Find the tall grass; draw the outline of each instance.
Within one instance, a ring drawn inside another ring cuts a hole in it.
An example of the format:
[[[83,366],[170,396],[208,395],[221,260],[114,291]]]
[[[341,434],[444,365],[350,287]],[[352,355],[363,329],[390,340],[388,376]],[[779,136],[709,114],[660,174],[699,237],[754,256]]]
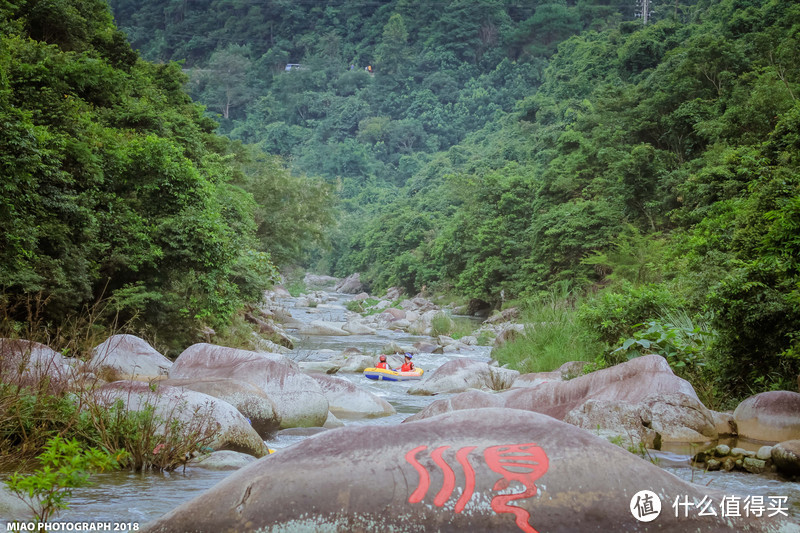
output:
[[[553,290],[549,295],[523,305],[521,320],[525,327],[524,334],[494,349],[492,355],[497,361],[523,373],[553,371],[568,361],[594,361],[602,352],[603,345],[592,331],[579,321],[576,310],[577,303],[568,291]]]
[[[437,336],[444,335],[449,336],[452,332],[454,328],[453,320],[444,312],[439,312],[434,315],[431,320],[431,335],[436,337]]]
[[[91,357],[93,348],[114,334],[124,332],[126,328],[116,328],[113,320],[108,321],[109,301],[101,301],[55,327],[42,318],[48,301],[38,297],[32,297],[20,307],[11,305],[0,293],[0,468],[23,466],[42,453],[50,439],[56,436],[78,440],[82,445],[102,448],[110,452],[127,452],[128,460],[122,465],[136,470],[147,469],[170,470],[185,462],[186,453],[204,447],[217,427],[209,413],[197,413],[193,418],[176,411],[158,414],[151,406],[133,410],[99,401],[95,389],[102,382],[92,375],[81,372]],[[35,364],[33,355],[38,346],[31,343],[40,343],[67,357],[74,369],[58,371],[61,365],[59,357],[41,359]]]

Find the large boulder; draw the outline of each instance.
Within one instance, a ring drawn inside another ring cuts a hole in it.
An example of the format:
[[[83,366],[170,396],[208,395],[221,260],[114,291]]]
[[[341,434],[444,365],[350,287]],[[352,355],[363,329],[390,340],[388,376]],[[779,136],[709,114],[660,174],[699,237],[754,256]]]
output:
[[[67,359],[47,346],[36,342],[18,339],[10,339],[0,338],[0,378],[3,382],[24,385],[38,385],[46,379],[50,388],[64,386],[73,373]]]
[[[365,324],[361,320],[355,319],[349,321],[343,325],[341,329],[350,334],[355,335],[372,335],[376,334],[376,330]]]
[[[112,336],[98,346],[94,348],[90,362],[91,368],[108,368],[118,375],[120,379],[140,379],[167,375],[173,363],[144,340],[136,336],[128,334]]]
[[[341,279],[335,277],[324,275],[318,275],[307,273],[304,278],[304,282],[307,287],[312,288],[321,288],[332,287],[336,285]]]
[[[268,449],[262,439],[242,414],[234,407],[226,402],[205,394],[176,387],[156,383],[155,387],[140,381],[117,381],[103,386],[96,391],[96,400],[108,407],[121,399],[128,411],[141,411],[152,407],[156,416],[161,422],[160,431],[174,431],[172,424],[177,422],[201,434],[207,433],[214,436],[206,445],[215,450],[230,450],[245,453],[259,457],[268,454]]]
[[[770,455],[772,460],[779,472],[789,475],[800,476],[800,440],[791,440],[783,442],[777,444],[771,448]]]
[[[302,335],[319,336],[346,336],[351,334],[343,329],[344,323],[332,322],[317,320],[301,326],[298,330],[298,334]]]
[[[738,405],[734,412],[734,419],[736,423],[739,437],[768,442],[779,442],[800,439],[800,393],[788,391],[769,391],[752,396],[746,399]]]
[[[705,498],[718,510],[724,493],[686,482],[640,458],[585,431],[537,413],[506,409],[484,409],[455,412],[421,421],[386,427],[349,426],[317,435],[235,472],[201,495],[185,503],[144,528],[149,533],[233,531],[244,532],[392,531],[397,532],[437,531],[446,532],[481,531],[567,532],[578,531],[779,531],[800,531],[800,527],[781,517],[735,517],[703,516],[694,509],[685,516],[676,516],[671,506],[674,501],[702,502]],[[638,522],[630,508],[648,512],[645,488],[660,502],[660,515],[654,523]]]
[[[374,367],[377,361],[377,357],[371,355],[359,354],[347,354],[343,353],[335,356],[328,360],[328,363],[333,366],[338,368],[339,373],[340,372],[362,373],[366,368]],[[325,372],[330,374],[331,372]]]
[[[499,393],[505,407],[540,412],[607,435],[614,434],[619,436],[636,435],[646,437],[645,443],[656,442],[656,437],[649,429],[655,430],[663,442],[703,442],[716,439],[718,435],[713,415],[699,400],[690,384],[674,375],[665,359],[656,355],[649,355],[566,381],[542,381],[532,387],[523,387]],[[434,412],[430,406],[417,414],[420,418],[439,413],[442,405]]]
[[[328,403],[321,389],[316,381],[300,371],[296,364],[281,355],[247,351],[201,343],[189,347],[177,358],[169,374],[171,379],[218,378],[226,378],[253,384],[262,389],[274,403],[277,414],[281,420],[281,428],[322,426],[327,416]]]
[[[365,288],[360,279],[360,273],[355,273],[340,281],[334,286],[334,291],[347,294],[357,294],[363,292]]]
[[[417,384],[409,388],[408,392],[412,394],[431,395],[435,394],[460,392],[472,389],[503,390],[509,388],[520,372],[492,366],[485,362],[468,359],[454,359],[445,363]]]
[[[264,390],[253,384],[247,382],[226,378],[192,378],[188,379],[169,379],[161,381],[161,385],[166,385],[184,388],[212,396],[233,405],[237,410],[249,420],[252,426],[262,438],[269,438],[280,426],[281,421],[274,403]]]
[[[605,402],[632,404],[649,413],[647,417],[660,434],[663,441],[674,442],[702,442],[716,439],[718,435],[712,414],[699,400],[691,384],[675,375],[664,358],[657,355],[648,355],[563,382],[546,382],[532,388],[515,389],[506,393],[506,407],[519,408],[541,412],[562,420],[571,412],[590,400]],[[634,418],[627,424],[619,428],[622,435],[638,421]],[[669,407],[653,410],[665,397],[669,397]]]
[[[458,410],[489,408],[500,408],[504,406],[504,399],[500,395],[474,389],[445,398],[436,400],[427,406],[424,410],[413,415],[405,419],[404,422],[411,422],[424,419]]]
[[[385,400],[373,394],[358,387],[348,380],[324,374],[311,374],[321,387],[328,401],[330,412],[339,419],[359,418],[388,416],[396,412],[393,406]]]
[[[250,455],[228,450],[220,450],[199,457],[191,462],[191,465],[197,467],[209,470],[222,471],[237,470],[254,462],[255,458]]]

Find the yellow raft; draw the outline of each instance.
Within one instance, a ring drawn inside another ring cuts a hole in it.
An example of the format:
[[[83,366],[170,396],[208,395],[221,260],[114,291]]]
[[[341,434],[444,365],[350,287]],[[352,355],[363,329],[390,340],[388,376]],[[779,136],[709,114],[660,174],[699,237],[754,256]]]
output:
[[[372,380],[395,381],[400,381],[417,380],[421,379],[424,372],[422,369],[417,369],[407,372],[400,372],[387,369],[377,368],[368,368],[364,370],[364,376]]]

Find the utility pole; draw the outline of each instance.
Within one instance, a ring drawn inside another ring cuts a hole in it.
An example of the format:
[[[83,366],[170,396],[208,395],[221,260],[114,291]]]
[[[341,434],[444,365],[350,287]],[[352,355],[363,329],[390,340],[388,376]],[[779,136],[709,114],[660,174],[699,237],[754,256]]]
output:
[[[637,7],[639,7],[639,11],[636,14],[636,16],[641,17],[643,22],[643,25],[647,25],[649,19],[650,11],[650,6],[651,0],[637,0]]]

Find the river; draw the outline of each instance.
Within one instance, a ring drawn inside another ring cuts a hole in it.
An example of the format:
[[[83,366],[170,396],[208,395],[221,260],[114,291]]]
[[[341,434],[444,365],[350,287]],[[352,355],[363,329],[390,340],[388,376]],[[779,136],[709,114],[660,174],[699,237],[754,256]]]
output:
[[[95,475],[93,486],[75,490],[70,501],[70,508],[59,513],[59,521],[95,521],[143,524],[158,517],[209,488],[228,475],[231,471],[215,471],[190,466],[185,469],[169,473],[140,473],[120,472]],[[683,447],[651,454],[660,467],[683,479],[712,487],[729,494],[743,496],[788,496],[790,504],[790,513],[800,523],[800,483],[783,481],[775,475],[757,475],[745,473],[705,472],[692,468],[689,463],[691,448]],[[330,351],[339,352],[349,347],[355,347],[366,353],[377,353],[392,341],[405,346],[428,338],[397,331],[380,330],[377,335],[342,336],[303,336],[289,356],[299,362],[325,360],[332,355]],[[340,373],[336,376],[347,378],[361,387],[385,399],[395,407],[397,413],[388,417],[342,421],[346,424],[393,425],[422,409],[435,399],[447,396],[440,395],[435,397],[410,395],[405,392],[414,382],[379,382],[366,379],[360,374]],[[347,312],[344,306],[349,296],[335,294],[335,300],[314,307],[294,307],[294,299],[288,298],[278,301],[284,309],[301,322],[316,320],[343,321]],[[486,361],[490,359],[490,347],[477,347],[472,353],[446,355],[422,354],[415,357],[415,363],[429,373],[451,359],[465,357]],[[309,437],[305,431],[285,430],[266,443],[278,452]],[[738,443],[744,447],[757,450],[756,443]],[[4,530],[7,517],[0,517],[0,531]]]

